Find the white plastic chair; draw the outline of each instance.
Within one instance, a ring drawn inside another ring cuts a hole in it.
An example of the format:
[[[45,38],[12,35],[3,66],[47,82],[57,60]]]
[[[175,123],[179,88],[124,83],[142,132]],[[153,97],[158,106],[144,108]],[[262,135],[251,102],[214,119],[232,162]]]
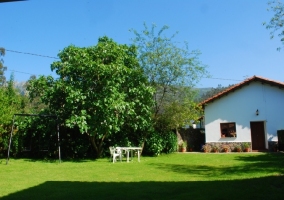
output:
[[[119,149],[117,149],[113,147],[109,147],[111,156],[113,163],[117,161],[116,158],[119,157],[121,162],[121,150]]]

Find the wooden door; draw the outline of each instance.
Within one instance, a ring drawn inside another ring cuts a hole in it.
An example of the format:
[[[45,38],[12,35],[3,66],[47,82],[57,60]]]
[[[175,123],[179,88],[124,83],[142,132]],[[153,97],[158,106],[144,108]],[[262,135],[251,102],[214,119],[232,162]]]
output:
[[[250,122],[251,131],[252,149],[253,150],[265,150],[265,135],[264,126],[264,122]]]

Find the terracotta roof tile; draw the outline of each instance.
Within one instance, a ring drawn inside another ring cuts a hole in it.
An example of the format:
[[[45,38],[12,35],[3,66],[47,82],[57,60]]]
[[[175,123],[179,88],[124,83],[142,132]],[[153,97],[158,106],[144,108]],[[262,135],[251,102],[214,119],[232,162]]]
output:
[[[257,81],[274,86],[281,88],[284,88],[284,82],[280,82],[268,79],[258,76],[254,76],[252,77],[247,79],[240,83],[236,84],[229,88],[228,88],[221,92],[207,99],[202,102],[201,103],[202,106],[205,106],[205,104],[212,102],[217,99],[222,97],[223,96],[228,94],[229,93],[241,88],[242,87],[249,84],[254,81]]]

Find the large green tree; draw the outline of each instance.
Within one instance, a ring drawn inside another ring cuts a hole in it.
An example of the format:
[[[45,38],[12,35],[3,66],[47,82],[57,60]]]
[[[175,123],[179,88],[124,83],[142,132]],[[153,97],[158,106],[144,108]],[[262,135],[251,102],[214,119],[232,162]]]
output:
[[[275,1],[270,1],[268,2],[269,8],[268,10],[273,12],[273,16],[272,17],[268,23],[265,22],[264,24],[266,27],[266,28],[271,30],[270,33],[270,37],[271,39],[277,36],[279,37],[282,44],[283,46],[284,44],[284,4],[279,0],[273,0]],[[278,47],[277,50],[280,50],[281,48],[282,47]]]
[[[153,117],[157,125],[165,127],[181,127],[186,123],[190,123],[189,118],[195,119],[199,115],[194,108],[198,108],[197,104],[194,101],[194,96],[196,92],[193,88],[202,76],[206,76],[207,73],[206,68],[199,60],[200,52],[195,50],[190,51],[186,42],[182,44],[174,41],[176,34],[168,37],[164,32],[170,28],[167,26],[163,26],[160,30],[156,31],[156,27],[154,24],[150,29],[144,22],[144,30],[140,32],[132,30],[135,36],[133,40],[134,44],[138,47],[138,55],[139,61],[151,85],[155,88],[155,92],[153,96],[155,104],[153,108]]]
[[[121,45],[106,37],[101,37],[96,46],[82,48],[71,45],[65,48],[59,54],[60,61],[52,63],[51,67],[60,77],[56,79],[50,76],[42,76],[35,80],[30,80],[28,89],[32,98],[40,96],[43,102],[49,105],[50,110],[58,114],[68,127],[79,127],[81,133],[87,134],[92,145],[98,157],[102,155],[104,140],[109,136],[120,131],[124,125],[131,126],[133,131],[137,130],[146,131],[151,127],[151,113],[153,89],[149,86],[136,57],[136,48],[133,46]]]

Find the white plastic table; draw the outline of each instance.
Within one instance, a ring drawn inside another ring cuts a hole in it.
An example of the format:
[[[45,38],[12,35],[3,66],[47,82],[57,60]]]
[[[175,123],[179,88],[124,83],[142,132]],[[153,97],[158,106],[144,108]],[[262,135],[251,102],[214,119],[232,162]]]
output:
[[[140,151],[143,149],[140,147],[116,147],[116,149],[118,149],[126,151],[127,157],[127,162],[129,162],[129,152],[131,152],[131,157],[133,157],[133,151],[136,150],[137,150],[138,160],[139,163],[140,161]]]

